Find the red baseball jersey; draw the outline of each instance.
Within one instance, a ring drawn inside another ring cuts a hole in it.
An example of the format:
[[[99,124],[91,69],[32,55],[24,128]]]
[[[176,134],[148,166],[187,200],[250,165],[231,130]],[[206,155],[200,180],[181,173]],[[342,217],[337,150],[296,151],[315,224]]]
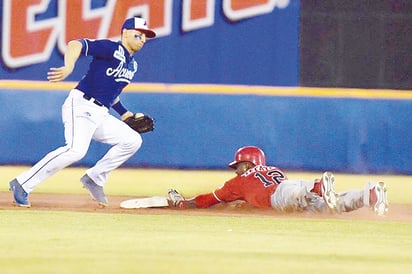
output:
[[[229,202],[237,200],[243,200],[258,208],[271,208],[270,198],[277,187],[278,184],[287,179],[287,177],[281,169],[271,166],[263,166],[259,165],[250,169],[241,175],[239,175],[226,182],[223,186],[213,192],[214,197],[220,202]]]

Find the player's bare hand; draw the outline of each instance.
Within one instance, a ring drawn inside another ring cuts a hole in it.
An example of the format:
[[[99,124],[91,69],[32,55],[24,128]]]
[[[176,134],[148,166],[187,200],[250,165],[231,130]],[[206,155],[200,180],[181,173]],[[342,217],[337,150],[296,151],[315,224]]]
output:
[[[56,68],[50,68],[50,69],[47,75],[47,79],[51,82],[56,82],[64,80],[72,71],[73,70],[65,66],[62,67]]]

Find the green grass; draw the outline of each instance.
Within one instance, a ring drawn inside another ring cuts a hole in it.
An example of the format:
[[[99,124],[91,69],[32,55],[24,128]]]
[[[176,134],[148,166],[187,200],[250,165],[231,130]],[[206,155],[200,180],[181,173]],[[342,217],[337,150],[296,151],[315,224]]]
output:
[[[365,221],[353,220],[260,217],[254,216],[210,216],[166,215],[120,214],[43,211],[32,209],[0,210],[0,270],[2,274],[15,273],[177,273],[329,273],[410,273],[412,268],[412,222]],[[188,196],[214,189],[234,174],[228,171],[187,171],[120,169],[112,173],[106,190],[109,195],[164,195],[168,187],[176,187]],[[388,183],[390,203],[411,203],[412,184],[409,176],[365,176],[337,174],[336,189],[341,190],[362,187],[367,180],[383,180]],[[39,186],[34,192],[41,193],[84,193],[78,180],[85,170],[81,168],[69,168],[60,172]],[[0,172],[4,181],[0,186],[0,191],[7,191],[7,182],[28,167],[0,167]],[[307,173],[293,173],[288,176],[294,178],[312,179],[319,174]]]
[[[297,219],[250,217],[195,216],[177,215],[145,215],[61,212],[38,212],[30,210],[1,211],[0,242],[2,246],[0,253],[1,273],[308,273],[383,273],[390,271],[397,273],[409,273],[412,266],[412,252],[411,223],[357,221]]]

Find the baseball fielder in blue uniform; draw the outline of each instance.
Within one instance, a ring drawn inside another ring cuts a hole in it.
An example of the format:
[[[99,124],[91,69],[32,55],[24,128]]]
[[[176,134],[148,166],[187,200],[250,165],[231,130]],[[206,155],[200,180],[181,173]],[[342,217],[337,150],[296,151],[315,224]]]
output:
[[[61,81],[71,74],[80,55],[92,56],[93,58],[88,71],[75,88],[71,90],[62,107],[62,116],[66,145],[59,148],[49,153],[31,168],[18,176],[9,183],[15,202],[21,207],[31,207],[28,195],[39,184],[60,170],[82,159],[87,152],[92,139],[112,146],[107,153],[92,167],[87,170],[85,175],[80,179],[83,185],[101,206],[108,206],[108,201],[104,189],[109,173],[118,167],[131,157],[141,147],[142,141],[140,134],[127,125],[124,121],[129,118],[141,115],[132,113],[125,108],[120,101],[119,96],[122,91],[132,80],[139,67],[133,55],[143,47],[147,38],[154,38],[156,35],[154,31],[148,28],[147,22],[143,18],[134,17],[125,20],[121,30],[121,41],[80,39],[69,42],[64,56],[64,66],[57,68],[50,68],[47,79],[51,82]],[[121,119],[116,118],[108,112],[111,107],[120,115]]]

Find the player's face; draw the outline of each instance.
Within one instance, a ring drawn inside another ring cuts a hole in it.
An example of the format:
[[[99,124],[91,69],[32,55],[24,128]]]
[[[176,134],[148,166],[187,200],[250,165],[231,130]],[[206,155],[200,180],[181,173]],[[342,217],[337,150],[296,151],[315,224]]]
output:
[[[137,30],[126,30],[125,34],[124,32],[125,38],[125,46],[130,50],[133,52],[136,52],[140,50],[144,45],[146,41],[146,37],[145,33],[141,32]]]
[[[249,162],[241,162],[237,164],[236,167],[235,173],[238,175],[241,175],[242,174],[251,168],[255,165]]]

